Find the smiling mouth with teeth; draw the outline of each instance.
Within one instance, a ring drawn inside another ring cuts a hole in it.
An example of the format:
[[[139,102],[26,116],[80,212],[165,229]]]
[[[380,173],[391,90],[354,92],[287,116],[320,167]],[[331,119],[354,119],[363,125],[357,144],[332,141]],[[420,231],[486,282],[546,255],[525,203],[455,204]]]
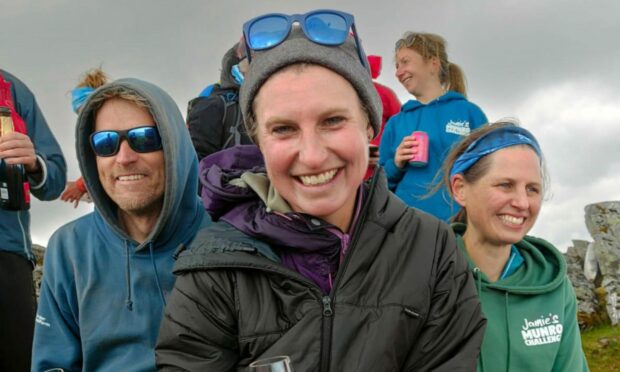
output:
[[[308,186],[314,186],[324,184],[332,180],[337,173],[337,169],[333,169],[319,174],[314,175],[310,175],[298,176],[298,179],[301,181],[303,185]]]
[[[140,174],[134,174],[136,175],[118,176],[117,179],[119,181],[135,181],[144,178],[144,175]]]
[[[502,221],[512,225],[520,225],[524,222],[525,218],[523,217],[516,217],[505,215],[501,215],[500,218]]]

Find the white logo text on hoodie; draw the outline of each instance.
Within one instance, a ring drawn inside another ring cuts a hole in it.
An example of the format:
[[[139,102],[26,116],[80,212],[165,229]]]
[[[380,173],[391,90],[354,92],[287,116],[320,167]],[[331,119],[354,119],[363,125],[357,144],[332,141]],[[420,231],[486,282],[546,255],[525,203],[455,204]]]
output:
[[[445,133],[450,133],[462,136],[467,136],[471,131],[470,127],[470,123],[467,121],[455,121],[451,120],[446,124],[445,129]]]
[[[524,317],[524,323],[521,327],[521,334],[526,346],[533,346],[542,345],[560,342],[563,329],[563,326],[560,322],[558,315],[549,313],[548,316],[541,315],[540,317],[534,320],[529,320]]]

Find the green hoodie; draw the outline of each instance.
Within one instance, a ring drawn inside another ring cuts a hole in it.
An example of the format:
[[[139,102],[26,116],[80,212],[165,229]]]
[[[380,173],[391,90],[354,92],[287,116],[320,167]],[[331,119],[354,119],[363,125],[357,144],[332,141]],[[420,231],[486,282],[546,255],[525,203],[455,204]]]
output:
[[[452,224],[453,229],[457,237],[457,244],[466,255],[470,269],[474,276],[483,311],[488,321],[483,342],[477,370],[482,372],[521,371],[589,371],[582,348],[576,314],[576,297],[571,284],[566,275],[566,264],[560,252],[549,243],[539,238],[527,236],[515,245],[525,260],[523,264],[516,272],[504,279],[492,283],[476,266],[467,253],[462,236],[467,228],[465,224]]]

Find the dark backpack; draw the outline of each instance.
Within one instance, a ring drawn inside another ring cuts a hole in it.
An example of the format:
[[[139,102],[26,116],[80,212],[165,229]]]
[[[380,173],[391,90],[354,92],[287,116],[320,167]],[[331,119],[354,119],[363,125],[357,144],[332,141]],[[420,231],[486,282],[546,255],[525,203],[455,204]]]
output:
[[[233,89],[221,89],[216,83],[209,95],[195,98],[188,103],[187,124],[193,142],[200,159],[215,152],[234,146],[242,144],[252,144],[251,140],[245,131],[238,101],[238,92]],[[221,127],[221,132],[219,138],[215,139],[212,134],[216,130],[220,131],[220,128],[215,127]],[[221,121],[215,121],[214,117],[220,117],[221,113]]]

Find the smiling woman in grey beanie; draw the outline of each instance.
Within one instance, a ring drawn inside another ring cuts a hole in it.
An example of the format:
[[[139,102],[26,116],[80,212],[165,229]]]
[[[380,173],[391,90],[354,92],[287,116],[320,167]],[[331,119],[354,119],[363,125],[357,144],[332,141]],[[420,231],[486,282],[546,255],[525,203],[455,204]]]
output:
[[[373,85],[352,16],[339,11],[321,10],[299,15],[268,14],[248,21],[243,28],[251,66],[241,90],[240,102],[247,129],[257,146],[242,146],[219,152],[201,161],[201,176],[204,205],[216,223],[200,233],[190,248],[180,254],[174,271],[178,276],[174,291],[170,295],[156,350],[158,366],[161,370],[242,370],[256,360],[281,355],[287,356],[296,371],[474,370],[485,324],[470,273],[448,226],[434,218],[408,207],[388,191],[384,175],[379,171],[369,183],[362,182],[368,163],[368,142],[380,128],[381,105]]]

